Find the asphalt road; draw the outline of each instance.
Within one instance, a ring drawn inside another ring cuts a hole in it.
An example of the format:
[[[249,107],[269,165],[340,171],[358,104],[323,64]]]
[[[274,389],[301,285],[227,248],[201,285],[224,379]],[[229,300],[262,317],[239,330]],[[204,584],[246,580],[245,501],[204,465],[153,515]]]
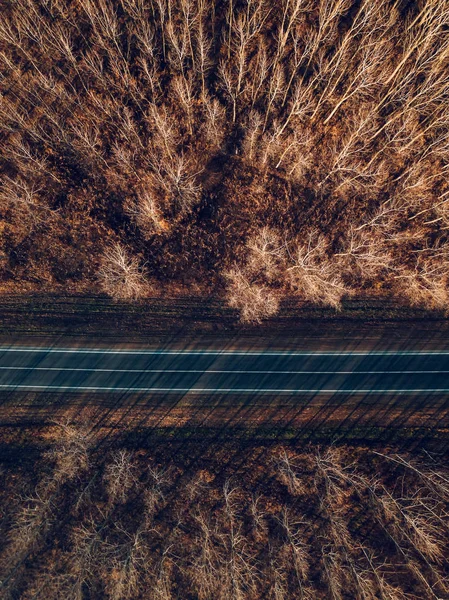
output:
[[[104,392],[133,392],[214,394],[373,394],[434,394],[449,395],[449,352],[412,351],[404,352],[308,352],[167,350],[145,350],[58,348],[11,347],[0,347],[0,390]]]

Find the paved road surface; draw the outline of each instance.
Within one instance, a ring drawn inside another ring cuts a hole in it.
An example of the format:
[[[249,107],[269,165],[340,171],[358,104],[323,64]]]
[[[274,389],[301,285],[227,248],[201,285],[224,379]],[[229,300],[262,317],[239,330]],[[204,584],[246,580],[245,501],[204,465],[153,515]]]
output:
[[[257,352],[181,350],[119,350],[64,348],[38,348],[10,346],[0,348],[0,390],[106,392],[118,392],[254,394],[354,394],[358,393],[381,394],[434,394],[449,395],[449,352],[281,352],[263,351]]]

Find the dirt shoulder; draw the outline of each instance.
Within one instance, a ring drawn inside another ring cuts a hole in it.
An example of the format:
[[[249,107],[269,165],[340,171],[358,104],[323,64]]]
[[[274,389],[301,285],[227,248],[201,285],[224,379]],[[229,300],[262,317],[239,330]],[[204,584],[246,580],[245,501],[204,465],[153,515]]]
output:
[[[0,344],[11,343],[109,346],[117,344],[143,346],[163,345],[233,348],[253,348],[329,350],[410,349],[447,349],[449,345],[449,322],[443,313],[405,307],[392,302],[382,302],[377,299],[353,300],[346,302],[340,312],[327,308],[285,303],[279,315],[262,324],[253,326],[243,325],[239,322],[237,312],[225,306],[223,302],[214,297],[180,297],[169,299],[156,298],[138,302],[120,303],[101,296],[32,295],[10,295],[0,297]]]

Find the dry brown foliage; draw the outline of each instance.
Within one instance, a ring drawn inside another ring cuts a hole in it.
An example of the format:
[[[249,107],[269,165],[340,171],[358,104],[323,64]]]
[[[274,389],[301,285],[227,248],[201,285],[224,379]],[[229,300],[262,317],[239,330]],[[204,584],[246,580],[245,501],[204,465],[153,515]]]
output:
[[[112,297],[116,299],[135,299],[141,296],[146,286],[146,282],[137,258],[132,256],[118,243],[106,250],[102,258],[101,264],[98,272],[98,276],[102,289]]]
[[[448,243],[449,85],[448,0],[422,0],[415,2],[336,0],[228,0],[224,2],[197,0],[85,0],[8,0],[2,4],[0,19],[0,179],[0,251],[7,259],[1,278],[14,289],[24,282],[54,290],[66,284],[77,290],[96,287],[99,269],[102,289],[114,297],[136,298],[147,293],[133,258],[118,259],[117,247],[124,256],[141,256],[149,277],[161,286],[172,283],[224,293],[245,321],[260,321],[278,310],[282,297],[339,307],[348,294],[392,295],[405,302],[448,310],[447,255],[437,250]]]
[[[249,449],[212,446],[193,468],[186,467],[187,456],[177,455],[167,460],[168,442],[153,450],[94,449],[88,434],[65,422],[54,433],[53,448],[32,470],[16,479],[15,489],[28,488],[29,494],[19,494],[3,510],[9,528],[0,555],[2,597],[41,598],[83,598],[87,595],[114,599],[163,598],[192,598],[215,600],[272,598],[278,600],[295,597],[307,600],[348,599],[379,600],[444,598],[448,593],[449,581],[447,512],[449,505],[449,477],[447,471],[428,455],[419,458],[386,450],[329,446],[293,450],[292,446]],[[87,462],[79,461],[68,471],[63,457],[82,445],[87,454]],[[235,451],[239,466],[235,469],[230,462],[223,470],[223,459]],[[4,467],[13,476],[12,465]]]

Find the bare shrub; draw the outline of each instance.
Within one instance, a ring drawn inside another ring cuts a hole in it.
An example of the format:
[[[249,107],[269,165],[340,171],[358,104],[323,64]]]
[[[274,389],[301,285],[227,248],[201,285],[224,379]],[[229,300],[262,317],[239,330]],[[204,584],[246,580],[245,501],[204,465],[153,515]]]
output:
[[[273,290],[265,285],[253,282],[240,269],[236,267],[224,274],[228,282],[227,293],[228,302],[230,306],[239,310],[241,320],[245,323],[257,323],[277,313],[279,306],[279,297],[275,290]]]
[[[116,244],[108,248],[103,255],[98,273],[98,279],[104,291],[115,299],[135,299],[141,297],[144,293],[147,286],[141,267],[137,258],[130,256],[126,249],[120,243]]]
[[[89,466],[89,459],[92,442],[91,432],[85,426],[73,424],[69,421],[59,421],[56,423],[57,431],[53,447],[47,454],[47,457],[55,462],[54,480],[60,482],[76,477],[80,471],[85,471]]]

